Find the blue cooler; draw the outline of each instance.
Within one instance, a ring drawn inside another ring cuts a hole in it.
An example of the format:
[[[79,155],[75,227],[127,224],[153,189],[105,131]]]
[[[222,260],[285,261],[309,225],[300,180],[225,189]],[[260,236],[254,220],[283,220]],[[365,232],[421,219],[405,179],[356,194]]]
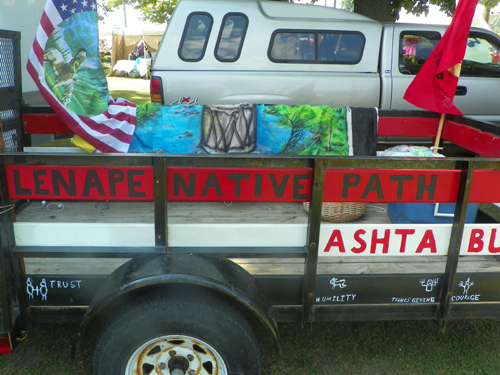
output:
[[[452,223],[454,214],[455,207],[455,203],[388,203],[388,213],[393,223]],[[475,222],[479,204],[477,203],[469,203],[468,206],[465,221],[467,223],[473,223]]]

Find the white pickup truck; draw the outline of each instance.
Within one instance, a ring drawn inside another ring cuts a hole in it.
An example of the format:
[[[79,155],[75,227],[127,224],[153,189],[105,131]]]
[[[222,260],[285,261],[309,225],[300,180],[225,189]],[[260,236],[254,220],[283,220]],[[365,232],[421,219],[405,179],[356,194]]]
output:
[[[395,23],[383,24],[360,15],[331,8],[269,1],[197,0],[180,0],[170,21],[152,66],[151,99],[163,103],[234,104],[244,102],[269,104],[350,106],[377,107],[381,109],[414,110],[414,106],[403,99],[404,92],[446,30],[446,26]],[[464,114],[483,121],[500,121],[500,62],[500,38],[487,30],[472,28],[454,103]]]

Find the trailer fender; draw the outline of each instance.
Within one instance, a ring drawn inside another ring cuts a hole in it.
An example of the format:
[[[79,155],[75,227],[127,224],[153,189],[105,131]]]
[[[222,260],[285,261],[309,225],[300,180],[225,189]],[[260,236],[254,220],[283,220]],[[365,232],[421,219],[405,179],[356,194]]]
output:
[[[211,254],[171,254],[146,255],[133,258],[113,272],[100,287],[96,293],[80,324],[73,348],[74,355],[86,328],[93,319],[102,313],[115,310],[125,303],[136,293],[142,293],[159,286],[168,287],[190,287],[204,288],[212,292],[221,294],[240,308],[244,314],[258,321],[274,339],[278,352],[280,351],[278,327],[271,309],[271,302],[264,292],[259,286],[256,279],[239,265],[222,256]]]

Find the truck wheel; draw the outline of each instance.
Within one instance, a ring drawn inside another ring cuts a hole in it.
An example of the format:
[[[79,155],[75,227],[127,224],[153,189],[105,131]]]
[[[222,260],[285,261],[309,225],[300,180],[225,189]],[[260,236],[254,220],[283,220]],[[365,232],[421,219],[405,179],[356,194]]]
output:
[[[250,325],[236,308],[218,296],[184,288],[183,292],[158,291],[144,295],[128,303],[117,313],[112,316],[99,337],[94,356],[94,374],[145,375],[256,375],[260,374],[260,357],[257,341]]]

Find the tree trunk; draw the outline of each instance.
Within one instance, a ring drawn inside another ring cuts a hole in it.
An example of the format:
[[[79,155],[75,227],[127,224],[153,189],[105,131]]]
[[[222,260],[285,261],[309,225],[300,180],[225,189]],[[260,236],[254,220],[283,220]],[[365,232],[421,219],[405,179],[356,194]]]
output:
[[[391,0],[354,0],[354,12],[371,18],[381,22],[392,22],[391,15]]]
[[[484,9],[483,16],[484,20],[489,24],[491,11],[491,8],[489,8],[485,7]]]

